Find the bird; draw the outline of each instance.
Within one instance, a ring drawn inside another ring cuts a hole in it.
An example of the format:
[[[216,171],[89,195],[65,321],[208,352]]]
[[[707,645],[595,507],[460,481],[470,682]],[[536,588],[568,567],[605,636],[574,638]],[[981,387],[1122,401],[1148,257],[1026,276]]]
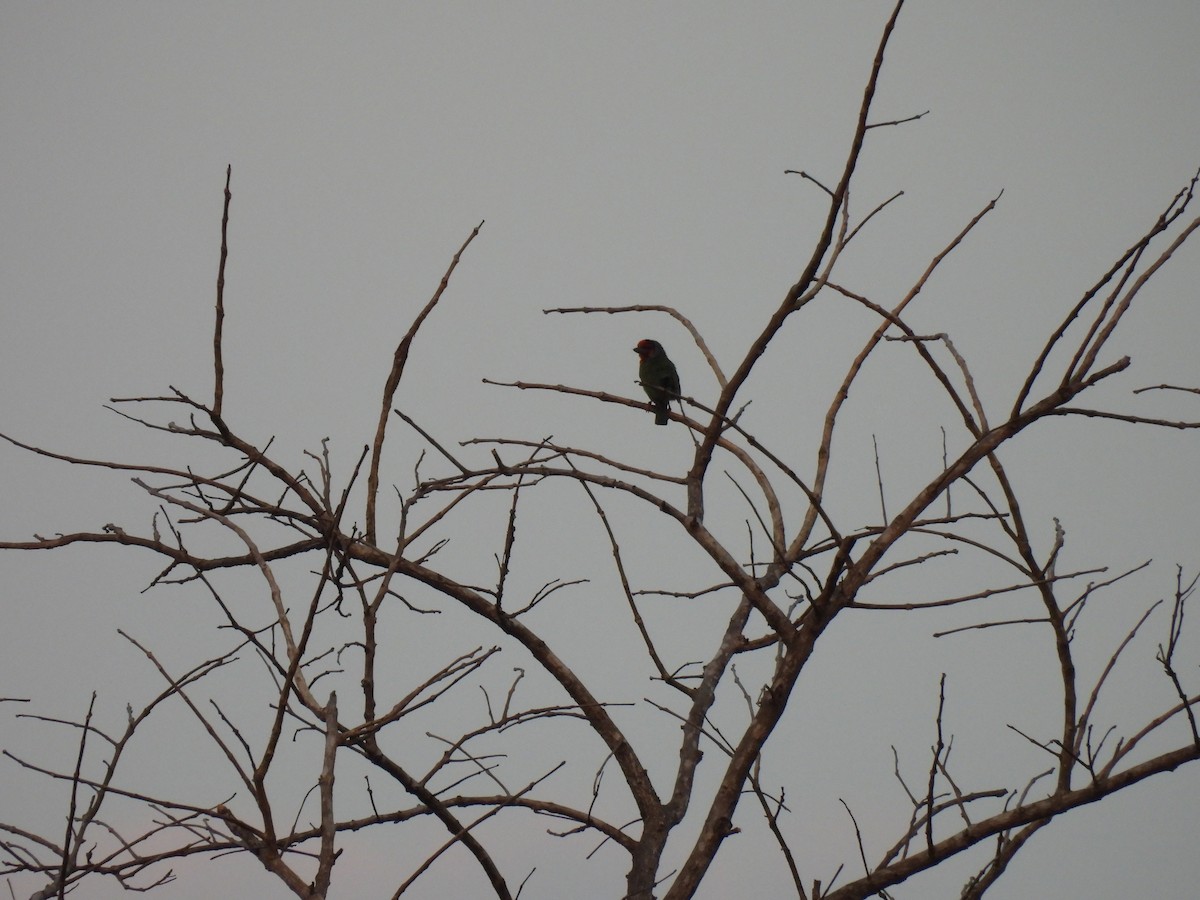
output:
[[[643,339],[634,347],[634,352],[638,354],[640,362],[638,372],[639,380],[654,408],[656,425],[665,426],[668,422],[668,410],[670,401],[680,396],[680,380],[675,366],[667,356],[661,344],[651,339]]]

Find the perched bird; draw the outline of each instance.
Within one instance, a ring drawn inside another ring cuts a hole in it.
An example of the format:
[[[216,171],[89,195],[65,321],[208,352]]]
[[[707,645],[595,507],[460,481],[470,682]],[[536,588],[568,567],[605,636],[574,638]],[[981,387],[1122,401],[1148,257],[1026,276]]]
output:
[[[640,360],[638,377],[655,410],[655,421],[657,425],[666,425],[668,421],[668,409],[670,401],[680,396],[680,382],[676,367],[667,356],[662,346],[656,340],[642,339],[634,349]]]

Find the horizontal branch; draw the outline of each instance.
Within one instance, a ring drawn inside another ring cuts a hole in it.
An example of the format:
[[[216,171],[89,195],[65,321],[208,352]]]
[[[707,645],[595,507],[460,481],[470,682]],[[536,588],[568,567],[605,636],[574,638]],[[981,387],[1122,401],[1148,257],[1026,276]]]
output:
[[[112,530],[103,532],[83,532],[57,535],[52,538],[37,538],[31,541],[0,541],[0,549],[31,550],[50,550],[80,543],[112,543],[145,548],[172,560],[174,564],[185,565],[200,571],[256,565],[259,558],[270,561],[291,557],[323,547],[324,543],[320,538],[305,539],[284,546],[262,551],[258,556],[250,553],[223,557],[211,557],[198,556],[159,540],[130,534],[111,525]]]
[[[1056,410],[1051,414],[1059,416],[1078,416],[1107,419],[1131,424],[1146,425],[1184,430],[1200,428],[1200,422],[1194,421],[1172,420],[1148,417],[1102,410],[1064,406]]]
[[[689,319],[671,306],[650,304],[652,305],[632,305],[620,307],[584,307],[543,309],[543,314],[568,314],[577,313],[586,314],[593,313],[616,314],[631,312],[663,312],[677,320],[686,328],[704,357],[722,389],[727,385],[727,379],[699,331]]]

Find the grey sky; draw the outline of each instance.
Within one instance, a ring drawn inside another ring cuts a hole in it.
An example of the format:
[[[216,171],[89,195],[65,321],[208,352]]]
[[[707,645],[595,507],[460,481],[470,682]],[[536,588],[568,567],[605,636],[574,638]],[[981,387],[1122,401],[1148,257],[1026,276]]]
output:
[[[0,278],[6,297],[0,322],[0,432],[64,452],[147,461],[179,449],[102,409],[109,397],[162,394],[170,383],[204,398],[211,388],[210,333],[225,164],[234,166],[227,299],[227,414],[257,441],[273,436],[290,462],[328,436],[344,473],[371,432],[391,350],[473,226],[487,220],[420,341],[398,403],[444,439],[518,433],[610,448],[644,445],[648,465],[664,465],[687,441],[680,429],[652,430],[642,418],[482,385],[482,377],[564,383],[617,393],[636,392],[633,341],[654,335],[671,348],[687,393],[711,397],[716,387],[683,332],[664,318],[543,316],[545,307],[668,303],[693,318],[724,365],[731,367],[800,270],[824,208],[820,191],[785,168],[836,179],[878,36],[892,4],[876,0],[756,3],[62,4],[5,2],[0,8]],[[913,327],[948,331],[976,368],[986,400],[1002,408],[1053,323],[1155,217],[1200,166],[1200,5],[1193,0],[909,1],[887,55],[876,118],[928,117],[872,134],[853,204],[861,215],[899,189],[906,193],[858,241],[840,276],[868,294],[895,298],[973,214],[1004,190],[998,207],[938,276],[913,312]],[[1031,768],[1028,745],[967,736],[979,704],[1021,717],[1038,673],[1004,666],[1022,641],[969,638],[919,659],[895,645],[938,628],[914,618],[887,632],[845,633],[797,703],[828,728],[797,742],[797,764],[819,776],[796,819],[796,838],[819,877],[855,856],[838,796],[856,796],[859,819],[880,842],[891,832],[870,815],[876,787],[894,805],[889,739],[918,764],[928,750],[937,671],[952,670],[950,698],[966,759]],[[93,686],[115,716],[148,674],[114,630],[129,626],[183,665],[212,620],[177,597],[139,596],[155,562],[92,549],[0,558],[0,695],[31,697],[46,714],[79,715]],[[1173,565],[1200,566],[1195,437],[1074,423],[1094,452],[1065,459],[1053,430],[1019,445],[1013,463],[1039,494],[1038,529],[1062,517],[1074,566],[1161,564],[1092,620],[1100,647],[1110,647],[1147,603],[1170,592]],[[1200,879],[1193,843],[1198,774],[1187,770],[1061,821],[1034,839],[994,897],[1188,897]],[[72,471],[0,446],[0,534],[6,538],[145,521],[145,501],[120,477]],[[884,468],[901,496],[939,460],[944,408],[914,390],[902,369],[871,381],[879,395],[848,424],[843,504],[866,520],[877,510],[869,436],[879,434]],[[748,390],[759,408],[794,404],[788,423],[750,422],[805,453],[863,321],[830,310],[797,326],[798,358],[766,365]],[[1120,345],[1135,359],[1128,386],[1195,383],[1197,249],[1189,246],[1162,277]],[[11,766],[0,768],[4,815],[44,801]],[[552,527],[541,537],[566,574],[580,556]],[[900,887],[896,897],[958,896],[950,881]],[[707,897],[729,896],[748,872],[717,871]],[[375,896],[365,860],[357,883],[342,882],[337,896]],[[605,620],[593,607],[548,628],[568,640],[574,623]],[[37,746],[7,717],[2,745]],[[897,670],[884,684],[865,679],[883,659]],[[408,479],[413,459],[396,452],[394,480]],[[865,729],[896,710],[890,738]],[[1136,686],[1113,713],[1139,710]],[[201,897],[193,881],[161,896]],[[559,896],[547,874],[531,896]],[[671,578],[647,569],[636,576],[660,585]]]

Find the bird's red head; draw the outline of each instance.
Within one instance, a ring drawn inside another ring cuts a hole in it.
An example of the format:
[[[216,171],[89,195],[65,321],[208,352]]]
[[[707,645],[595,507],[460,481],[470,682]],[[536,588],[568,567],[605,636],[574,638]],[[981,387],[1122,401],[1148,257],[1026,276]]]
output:
[[[643,361],[661,351],[661,346],[658,342],[648,339],[642,339],[633,349]]]

